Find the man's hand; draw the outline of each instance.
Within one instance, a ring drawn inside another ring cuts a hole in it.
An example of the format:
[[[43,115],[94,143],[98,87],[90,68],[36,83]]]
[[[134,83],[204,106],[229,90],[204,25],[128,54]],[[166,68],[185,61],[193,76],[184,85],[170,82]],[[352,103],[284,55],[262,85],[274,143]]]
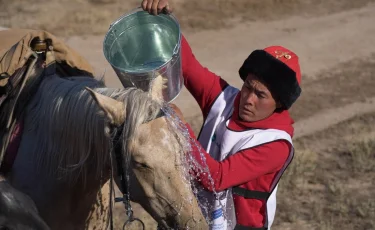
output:
[[[174,104],[171,103],[169,104],[172,109],[173,109],[175,113],[184,124],[186,124],[186,122],[180,109]]]
[[[149,12],[150,14],[157,15],[162,12],[167,13],[171,13],[172,11],[168,3],[168,0],[143,0],[141,5],[143,9],[144,10]],[[165,11],[167,12],[164,12]]]

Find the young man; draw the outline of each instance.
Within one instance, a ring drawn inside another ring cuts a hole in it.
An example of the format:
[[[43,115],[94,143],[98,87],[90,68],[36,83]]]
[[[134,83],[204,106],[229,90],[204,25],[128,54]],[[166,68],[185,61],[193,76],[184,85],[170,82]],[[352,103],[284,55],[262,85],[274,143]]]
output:
[[[293,131],[293,121],[289,114],[288,110],[297,99],[301,92],[300,84],[301,76],[298,58],[296,54],[282,46],[273,46],[251,52],[240,68],[239,75],[244,82],[241,91],[227,84],[227,82],[205,68],[196,60],[186,39],[182,36],[182,60],[184,84],[197,101],[203,113],[204,119],[204,125],[198,138],[199,144],[198,148],[194,147],[192,153],[198,163],[208,167],[210,174],[195,171],[201,184],[206,190],[201,193],[198,198],[210,202],[209,211],[204,213],[212,220],[210,229],[270,229],[275,215],[277,186],[281,176],[291,161],[294,154],[292,141]],[[143,0],[142,5],[143,9],[153,14],[157,14],[169,4],[166,0]],[[174,106],[175,111],[183,121],[183,116],[178,108]],[[191,136],[195,138],[190,127],[187,123]],[[205,156],[205,160],[201,159],[200,150]]]

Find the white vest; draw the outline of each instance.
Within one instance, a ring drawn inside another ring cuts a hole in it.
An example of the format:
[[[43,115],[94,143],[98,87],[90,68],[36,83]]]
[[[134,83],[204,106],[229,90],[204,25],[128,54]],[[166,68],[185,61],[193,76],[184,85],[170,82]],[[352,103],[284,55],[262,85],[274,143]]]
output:
[[[233,111],[234,106],[234,102],[239,90],[229,85],[218,97],[214,103],[206,119],[198,139],[203,148],[217,161],[221,161],[233,154],[241,150],[250,148],[278,140],[286,140],[293,145],[290,135],[284,131],[273,129],[268,129],[264,130],[258,129],[253,129],[239,132],[228,129],[228,123]],[[198,198],[203,205],[208,205],[208,207],[201,207],[204,214],[211,222],[210,229],[218,230],[235,229],[236,223],[235,210],[232,195],[232,188],[217,193],[217,197],[212,193],[205,190],[201,190]],[[266,215],[267,217],[265,228],[270,229],[274,219],[276,208],[276,194],[279,179],[293,158],[294,152],[293,147],[288,158],[283,167],[274,180],[271,187],[271,193],[267,201]],[[241,210],[237,210],[239,213]]]

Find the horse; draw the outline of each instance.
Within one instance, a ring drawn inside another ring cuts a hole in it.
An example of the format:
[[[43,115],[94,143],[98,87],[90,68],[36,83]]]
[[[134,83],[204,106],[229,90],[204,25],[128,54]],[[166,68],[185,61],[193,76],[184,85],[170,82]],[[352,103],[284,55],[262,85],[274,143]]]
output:
[[[187,176],[188,167],[186,159],[188,138],[174,121],[173,113],[166,113],[168,106],[157,100],[148,93],[136,88],[108,88],[102,79],[82,76],[61,77],[55,73],[44,77],[35,93],[25,108],[22,120],[23,132],[15,161],[6,179],[14,188],[30,197],[36,205],[41,217],[51,229],[107,229],[112,227],[111,219],[113,200],[112,191],[115,182],[122,190],[125,202],[130,200],[140,204],[157,222],[160,228],[185,229],[208,229],[208,225],[202,213]],[[127,173],[121,178],[117,173],[120,169]]]
[[[38,211],[34,202],[26,194],[22,193],[14,188],[0,175],[0,229],[4,230],[9,229],[13,230],[16,229],[32,230],[34,229],[45,230],[49,230],[49,228],[39,215]]]

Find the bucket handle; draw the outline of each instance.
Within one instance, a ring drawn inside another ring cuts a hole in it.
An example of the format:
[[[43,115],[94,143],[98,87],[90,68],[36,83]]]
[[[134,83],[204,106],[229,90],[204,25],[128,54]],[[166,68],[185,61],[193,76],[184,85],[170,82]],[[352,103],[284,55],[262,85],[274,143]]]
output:
[[[110,24],[109,29],[115,24],[122,19],[135,13],[139,11],[143,11],[142,7],[138,6],[140,7],[137,7],[132,10],[128,13],[121,16],[116,20]],[[177,22],[176,18],[170,13],[166,11],[165,7],[162,12],[162,13],[170,16]]]
[[[109,29],[115,24],[119,21],[126,17],[131,15],[141,10],[144,10],[140,7],[141,6],[137,7],[132,10],[126,14],[125,14],[121,16],[116,20],[110,24]]]

